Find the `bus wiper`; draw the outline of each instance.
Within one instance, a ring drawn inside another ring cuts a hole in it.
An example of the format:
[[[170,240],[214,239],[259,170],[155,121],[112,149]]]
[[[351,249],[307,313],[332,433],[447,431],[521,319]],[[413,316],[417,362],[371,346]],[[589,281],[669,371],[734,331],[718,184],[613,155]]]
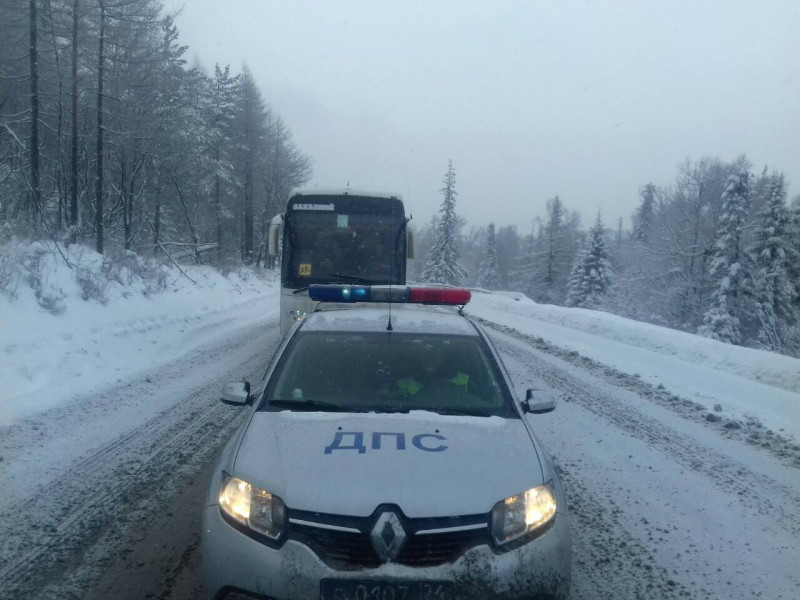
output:
[[[295,410],[308,411],[321,410],[329,412],[357,412],[352,409],[333,403],[317,400],[305,399],[307,400],[291,400],[277,399],[268,401],[270,406],[276,406],[288,408]]]
[[[328,272],[325,276],[336,277],[356,282],[365,285],[374,285],[375,281],[369,279],[351,275],[345,274]]]
[[[307,291],[309,286],[304,286],[293,291],[293,294],[299,294],[304,292]]]

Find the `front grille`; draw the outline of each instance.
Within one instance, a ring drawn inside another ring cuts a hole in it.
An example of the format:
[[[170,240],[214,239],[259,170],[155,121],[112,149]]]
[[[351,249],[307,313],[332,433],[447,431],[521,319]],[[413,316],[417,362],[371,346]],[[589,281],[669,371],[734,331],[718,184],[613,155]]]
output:
[[[354,570],[377,567],[383,563],[375,551],[369,534],[380,511],[368,518],[352,518],[304,512],[301,518],[303,524],[292,522],[299,512],[290,510],[289,538],[305,544],[332,568],[339,570]],[[399,555],[393,562],[413,567],[429,567],[453,562],[471,547],[489,543],[488,516],[483,515],[442,519],[401,519],[407,536]],[[349,529],[357,529],[359,532],[325,529],[326,525],[341,528],[344,522]],[[481,528],[453,531],[448,529],[481,524]],[[437,532],[418,534],[416,531],[445,529]]]
[[[482,544],[488,544],[488,529],[483,529],[415,535],[409,537],[398,558],[397,562],[411,566],[434,566],[454,561],[470,548]]]
[[[381,563],[373,548],[368,535],[361,533],[334,531],[327,530],[314,527],[291,525],[290,539],[295,539],[307,545],[322,559],[331,566],[340,570],[346,570],[354,568],[378,567]]]

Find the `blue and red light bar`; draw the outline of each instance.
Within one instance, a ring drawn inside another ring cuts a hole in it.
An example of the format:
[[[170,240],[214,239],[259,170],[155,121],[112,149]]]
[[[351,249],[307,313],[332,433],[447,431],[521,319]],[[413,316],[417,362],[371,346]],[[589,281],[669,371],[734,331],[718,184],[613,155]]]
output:
[[[471,300],[471,293],[469,289],[459,288],[416,287],[415,287],[408,287],[408,303],[434,304],[465,305]]]
[[[464,288],[419,287],[407,286],[369,286],[326,284],[311,284],[308,290],[309,296],[313,301],[343,303],[368,302],[389,303],[403,303],[449,305],[465,305],[471,300],[471,291]]]

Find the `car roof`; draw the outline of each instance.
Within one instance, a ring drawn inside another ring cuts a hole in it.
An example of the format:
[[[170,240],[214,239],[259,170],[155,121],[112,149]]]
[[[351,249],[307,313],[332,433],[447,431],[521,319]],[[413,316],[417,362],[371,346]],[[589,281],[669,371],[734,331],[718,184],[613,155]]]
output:
[[[391,310],[392,331],[399,333],[445,334],[463,336],[479,336],[478,331],[469,319],[459,314],[452,307],[422,306],[412,306],[400,304],[393,304]],[[325,308],[308,315],[302,324],[302,331],[323,332],[386,332],[389,316],[388,305],[379,307]]]

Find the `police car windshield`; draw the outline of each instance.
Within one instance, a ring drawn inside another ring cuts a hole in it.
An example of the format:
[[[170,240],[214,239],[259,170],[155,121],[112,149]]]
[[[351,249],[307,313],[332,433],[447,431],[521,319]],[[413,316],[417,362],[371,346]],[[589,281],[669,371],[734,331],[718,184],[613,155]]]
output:
[[[452,415],[516,417],[509,391],[500,376],[497,365],[482,340],[476,336],[456,336],[403,333],[299,332],[278,366],[278,375],[266,390],[261,410],[296,410],[366,412],[406,412],[412,410],[424,410]]]

